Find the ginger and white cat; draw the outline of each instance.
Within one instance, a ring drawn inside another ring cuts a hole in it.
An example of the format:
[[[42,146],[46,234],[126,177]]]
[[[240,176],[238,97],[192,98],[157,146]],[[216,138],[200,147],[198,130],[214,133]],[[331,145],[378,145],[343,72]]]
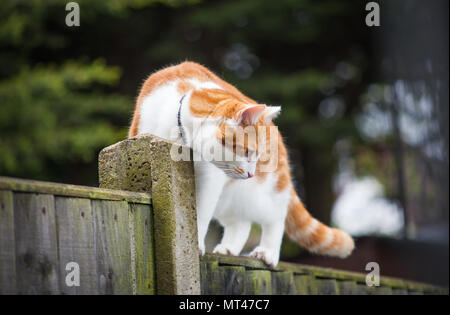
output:
[[[291,238],[310,251],[318,254],[345,257],[351,253],[354,247],[354,242],[348,234],[340,230],[328,227],[311,217],[296,193],[292,184],[287,152],[278,130],[275,138],[277,151],[276,155],[260,152],[269,149],[270,144],[262,150],[253,143],[269,143],[268,133],[257,132],[253,142],[246,137],[242,138],[232,134],[230,143],[226,130],[236,130],[240,127],[270,128],[274,126],[272,120],[280,113],[280,108],[259,104],[244,95],[233,86],[222,80],[203,66],[192,62],[185,62],[178,65],[169,67],[152,74],[144,83],[137,100],[129,137],[148,133],[189,146],[201,156],[211,149],[222,149],[233,156],[233,160],[194,161],[198,226],[199,248],[203,255],[205,251],[204,241],[211,219],[216,219],[224,228],[224,234],[220,244],[215,247],[214,252],[224,254],[239,255],[246,242],[253,222],[261,225],[262,231],[260,244],[249,255],[262,260],[267,264],[273,267],[278,264],[281,243],[284,232]],[[276,168],[269,172],[262,170],[275,159]],[[173,129],[180,131],[178,139],[173,138]],[[200,128],[194,126],[199,122]]]

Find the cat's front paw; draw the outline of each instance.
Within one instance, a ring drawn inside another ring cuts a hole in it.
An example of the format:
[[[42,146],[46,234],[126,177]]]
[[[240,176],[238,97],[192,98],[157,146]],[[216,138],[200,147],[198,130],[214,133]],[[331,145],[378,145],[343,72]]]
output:
[[[234,255],[231,251],[231,250],[227,248],[228,247],[222,244],[219,244],[214,248],[213,253],[217,254],[230,255]]]
[[[276,252],[268,249],[261,246],[258,246],[251,252],[249,256],[257,259],[261,260],[271,268],[273,269],[277,266],[279,259],[279,254]]]

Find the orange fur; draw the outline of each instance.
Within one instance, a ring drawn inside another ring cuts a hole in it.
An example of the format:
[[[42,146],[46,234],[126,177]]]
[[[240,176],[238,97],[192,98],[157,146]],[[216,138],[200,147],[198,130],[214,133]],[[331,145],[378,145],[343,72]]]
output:
[[[297,196],[295,191],[292,188],[291,193],[292,198],[289,207],[289,211],[286,220],[286,233],[294,240],[302,246],[319,254],[326,255],[332,253],[338,253],[339,256],[344,257],[351,253],[354,247],[354,243],[351,237],[341,230],[328,227],[322,223],[318,222],[317,226],[310,231],[308,235],[299,234],[298,231],[308,231],[315,220],[305,208],[303,204]],[[332,235],[331,243],[323,245],[326,240],[329,233]]]
[[[199,117],[217,117],[232,118],[237,112],[245,107],[247,103],[232,92],[226,91],[219,89],[202,89],[193,91],[190,102],[190,110],[193,115]]]
[[[194,87],[191,83],[184,81],[182,81],[178,83],[177,87],[178,91],[182,94],[186,94],[189,91],[195,88]]]
[[[133,137],[137,135],[140,121],[140,107],[144,98],[157,88],[168,82],[178,80],[184,81],[191,78],[195,78],[200,81],[210,81],[214,82],[227,91],[234,94],[239,98],[248,103],[255,103],[255,102],[241,93],[240,91],[230,84],[222,80],[209,70],[206,68],[194,62],[184,62],[179,65],[168,67],[152,74],[151,74],[143,84],[137,99],[133,118],[129,133],[129,137]]]

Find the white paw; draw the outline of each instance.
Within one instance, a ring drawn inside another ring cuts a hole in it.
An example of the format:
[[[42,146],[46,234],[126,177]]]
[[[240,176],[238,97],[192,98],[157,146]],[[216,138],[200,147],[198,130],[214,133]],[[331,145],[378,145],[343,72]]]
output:
[[[231,250],[227,248],[228,247],[222,244],[219,244],[214,248],[213,253],[217,254],[230,255],[234,255],[231,251]]]
[[[251,252],[249,256],[263,261],[263,262],[269,266],[273,269],[277,266],[279,259],[279,253],[260,246],[258,246]]]

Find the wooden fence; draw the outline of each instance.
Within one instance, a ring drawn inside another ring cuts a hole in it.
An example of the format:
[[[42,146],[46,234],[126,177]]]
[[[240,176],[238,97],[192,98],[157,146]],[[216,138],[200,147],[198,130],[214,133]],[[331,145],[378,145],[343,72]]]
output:
[[[220,256],[208,254],[200,260],[198,251],[193,167],[191,162],[175,161],[169,156],[173,144],[157,137],[147,135],[123,141],[104,149],[99,155],[99,180],[101,188],[68,185],[0,177],[0,294],[286,294],[448,294],[448,290],[396,279],[382,278],[382,287],[374,288],[365,287],[365,275],[314,267],[282,263],[273,271],[259,261],[240,257]],[[79,267],[80,283],[74,286],[66,281],[71,274],[73,261]]]
[[[435,286],[383,276],[380,277],[380,286],[367,286],[365,274],[291,263],[280,262],[276,269],[270,269],[261,262],[247,257],[236,257],[208,254],[203,257],[201,264],[202,294],[246,295],[250,294],[265,295],[433,295],[448,294],[448,289],[440,288]]]
[[[154,224],[149,194],[107,190],[103,189],[0,178],[0,294],[134,294],[139,293],[152,295],[155,291],[155,281],[153,236],[148,226]],[[65,280],[68,273],[66,267],[69,262],[76,262],[80,269],[80,286],[67,287]]]

